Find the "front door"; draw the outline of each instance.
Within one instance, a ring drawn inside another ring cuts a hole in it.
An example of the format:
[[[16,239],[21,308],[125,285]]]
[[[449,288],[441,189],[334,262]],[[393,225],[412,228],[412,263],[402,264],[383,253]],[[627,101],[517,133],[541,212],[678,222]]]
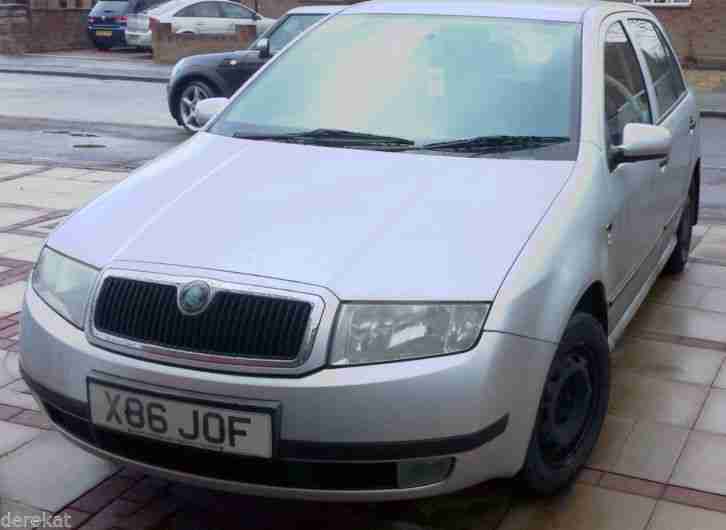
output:
[[[688,189],[691,173],[693,133],[699,116],[698,110],[692,96],[688,93],[675,57],[663,34],[652,21],[644,19],[630,19],[628,23],[628,29],[641,55],[644,68],[651,81],[652,89],[651,93],[655,103],[657,123],[669,129],[673,137],[673,146],[669,157],[661,163],[655,181],[658,187],[657,206],[659,222],[663,228],[670,223],[679,212]]]
[[[659,170],[659,161],[644,161],[640,162],[616,165],[611,164],[610,186],[616,207],[608,229],[608,291],[612,321],[617,322],[639,291],[647,276],[645,265],[660,235],[654,179]],[[605,109],[608,149],[622,144],[624,128],[629,123],[653,124],[653,113],[645,79],[641,70],[635,49],[626,32],[622,21],[610,22],[606,28],[604,48],[605,82]]]

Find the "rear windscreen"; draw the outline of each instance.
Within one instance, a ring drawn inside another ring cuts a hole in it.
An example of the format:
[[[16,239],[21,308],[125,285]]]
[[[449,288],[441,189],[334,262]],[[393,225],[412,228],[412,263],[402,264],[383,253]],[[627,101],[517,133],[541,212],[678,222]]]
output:
[[[125,15],[127,13],[128,7],[128,1],[100,1],[95,5],[89,16]]]

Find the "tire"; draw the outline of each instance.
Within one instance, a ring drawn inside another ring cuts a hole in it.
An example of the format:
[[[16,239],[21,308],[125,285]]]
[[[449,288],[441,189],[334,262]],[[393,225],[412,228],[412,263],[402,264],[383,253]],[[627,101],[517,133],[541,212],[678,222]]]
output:
[[[610,382],[609,347],[605,330],[594,317],[586,313],[576,313],[570,320],[550,366],[524,465],[519,475],[519,480],[526,490],[537,495],[552,495],[568,487],[574,480],[594,449],[604,421],[608,406]]]
[[[179,123],[185,128],[187,132],[193,134],[202,128],[196,120],[195,109],[197,102],[216,96],[216,91],[208,84],[198,80],[193,80],[179,89],[176,99],[176,110]]]
[[[693,221],[695,217],[695,213],[694,209],[697,199],[694,195],[694,188],[691,186],[680,220],[677,231],[677,242],[670,257],[663,270],[664,274],[680,274],[685,270],[689,257],[692,238]]]

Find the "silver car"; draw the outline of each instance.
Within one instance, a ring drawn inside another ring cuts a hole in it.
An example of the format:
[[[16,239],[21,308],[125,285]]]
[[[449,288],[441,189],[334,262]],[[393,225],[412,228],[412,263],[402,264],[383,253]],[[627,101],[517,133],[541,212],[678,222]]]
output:
[[[549,495],[570,483],[594,447],[608,406],[609,353],[662,270],[676,274],[685,268],[698,205],[700,176],[699,113],[664,30],[649,12],[634,5],[603,2],[481,0],[453,2],[383,0],[353,5],[293,41],[227,101],[208,100],[199,105],[203,120],[222,107],[200,134],[135,172],[124,182],[75,214],[50,236],[27,289],[22,324],[22,374],[56,427],[78,446],[105,458],[171,479],[255,495],[332,500],[391,500],[443,494],[495,477],[517,477],[533,491]]]

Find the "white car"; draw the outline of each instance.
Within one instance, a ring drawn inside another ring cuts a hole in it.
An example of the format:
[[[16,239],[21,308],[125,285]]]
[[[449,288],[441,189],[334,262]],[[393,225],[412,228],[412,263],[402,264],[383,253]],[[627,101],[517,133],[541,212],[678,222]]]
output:
[[[128,45],[143,48],[150,48],[152,44],[152,20],[158,23],[171,23],[173,33],[208,34],[233,33],[237,25],[246,25],[255,26],[257,34],[263,33],[274,23],[275,19],[266,18],[256,12],[252,9],[238,3],[224,0],[173,0],[151,10],[127,16],[126,41]]]

